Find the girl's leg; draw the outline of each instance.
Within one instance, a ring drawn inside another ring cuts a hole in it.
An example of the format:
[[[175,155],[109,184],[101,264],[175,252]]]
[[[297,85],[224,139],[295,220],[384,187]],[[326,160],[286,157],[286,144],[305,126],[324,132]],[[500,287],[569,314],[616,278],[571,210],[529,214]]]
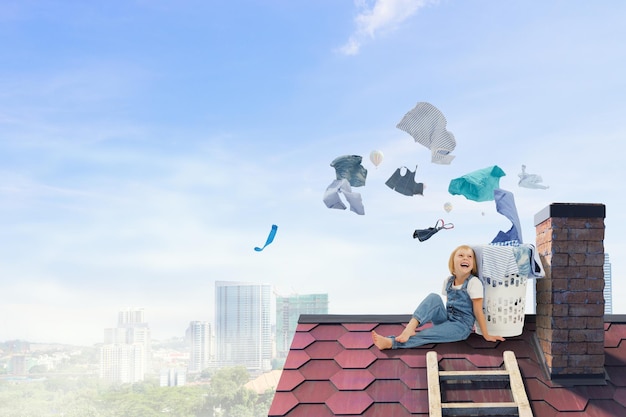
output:
[[[416,330],[419,325],[427,322],[440,323],[447,320],[447,314],[445,306],[440,296],[431,292],[419,305],[414,312],[412,317],[407,325],[400,335],[396,336],[395,339],[397,342],[404,343],[408,341],[408,339],[416,334]]]
[[[409,322],[403,330],[400,335],[396,336],[395,339],[398,342],[404,343],[405,342],[412,336],[416,335],[416,330],[420,323],[415,317],[412,317]]]
[[[442,299],[438,294],[431,293],[421,302],[414,312],[409,322],[400,335],[384,337],[372,330],[372,338],[375,345],[381,350],[400,347],[414,347],[423,344],[433,343],[427,342],[421,343],[417,338],[415,341],[422,344],[415,344],[411,341],[416,337],[416,330],[419,325],[424,323],[431,322],[438,324],[447,321],[447,312]]]
[[[412,315],[419,323],[423,324],[428,322],[432,322],[435,324],[443,322],[447,320],[447,311],[442,299],[438,294],[431,293],[421,302]]]
[[[430,328],[424,329],[408,339],[407,342],[403,343],[398,342],[397,339],[392,340],[392,349],[401,348],[411,348],[433,343],[442,343],[459,341],[467,339],[472,331],[467,326],[467,325],[458,321],[445,321],[445,322],[437,324]]]

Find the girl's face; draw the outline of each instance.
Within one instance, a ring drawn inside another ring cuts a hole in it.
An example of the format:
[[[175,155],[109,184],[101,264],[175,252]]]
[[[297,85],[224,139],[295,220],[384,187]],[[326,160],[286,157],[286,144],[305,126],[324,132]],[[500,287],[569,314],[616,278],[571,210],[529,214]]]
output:
[[[475,265],[475,260],[473,251],[471,249],[461,248],[455,253],[454,260],[454,268],[455,274],[463,276],[465,275],[469,276],[471,273]]]

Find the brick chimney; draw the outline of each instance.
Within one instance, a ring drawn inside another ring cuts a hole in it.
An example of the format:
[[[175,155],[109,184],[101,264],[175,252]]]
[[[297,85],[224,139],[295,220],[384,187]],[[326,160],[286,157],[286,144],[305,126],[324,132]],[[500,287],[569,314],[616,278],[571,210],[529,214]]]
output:
[[[536,334],[540,349],[543,353],[547,372],[552,379],[604,378],[604,260],[605,206],[601,204],[585,204],[553,203],[535,215],[537,251],[543,263],[546,274],[545,278],[536,280]]]

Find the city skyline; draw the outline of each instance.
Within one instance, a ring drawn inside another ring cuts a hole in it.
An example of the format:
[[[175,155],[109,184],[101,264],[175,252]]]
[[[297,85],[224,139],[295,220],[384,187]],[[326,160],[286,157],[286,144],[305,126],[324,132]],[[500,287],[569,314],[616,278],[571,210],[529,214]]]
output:
[[[625,274],[626,220],[621,193],[626,82],[623,76],[626,3],[619,1],[452,1],[420,0],[224,2],[184,1],[116,2],[24,1],[6,0],[0,14],[0,35],[5,43],[0,56],[0,206],[0,340],[27,340],[90,345],[102,341],[102,329],[116,326],[112,313],[130,306],[144,307],[154,340],[183,336],[191,320],[214,322],[215,282],[230,280],[270,284],[279,295],[327,293],[332,314],[409,314],[428,293],[439,292],[451,251],[460,244],[486,244],[512,223],[497,211],[493,200],[475,201],[448,191],[452,181],[474,171],[497,165],[505,173],[498,186],[513,193],[525,243],[535,243],[534,216],[552,203],[606,204],[605,245],[614,278]],[[456,144],[447,163],[432,163],[432,151],[396,125],[419,103],[429,103],[443,115],[447,140],[453,135]],[[340,156],[360,156],[367,173],[365,185],[351,187],[360,196],[365,214],[328,207],[323,200],[328,186],[337,178],[332,162]],[[397,169],[412,170],[424,194],[404,195],[386,184]],[[415,230],[433,227],[441,221],[450,225],[423,242],[412,237]],[[523,173],[540,176],[544,189],[520,186]],[[626,298],[626,284],[615,278],[612,282],[613,300]],[[267,239],[273,224],[277,226],[273,241],[260,251]],[[613,314],[626,314],[621,303],[613,303]],[[375,149],[384,155],[376,164],[369,157]]]

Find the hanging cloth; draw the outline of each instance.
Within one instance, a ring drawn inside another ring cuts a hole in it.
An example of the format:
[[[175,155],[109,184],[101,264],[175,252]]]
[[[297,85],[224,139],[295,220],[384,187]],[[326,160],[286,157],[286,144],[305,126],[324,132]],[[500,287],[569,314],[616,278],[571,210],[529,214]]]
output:
[[[440,230],[445,229],[451,229],[455,226],[451,223],[446,223],[440,218],[436,223],[434,227],[430,227],[426,229],[416,229],[413,234],[413,239],[417,238],[421,242],[427,240]]]
[[[401,194],[408,196],[412,196],[416,194],[423,195],[424,184],[415,182],[415,177],[417,169],[417,164],[414,172],[405,167],[397,168],[390,178],[384,183],[391,189],[396,191]],[[402,174],[402,169],[407,170],[403,176]]]

